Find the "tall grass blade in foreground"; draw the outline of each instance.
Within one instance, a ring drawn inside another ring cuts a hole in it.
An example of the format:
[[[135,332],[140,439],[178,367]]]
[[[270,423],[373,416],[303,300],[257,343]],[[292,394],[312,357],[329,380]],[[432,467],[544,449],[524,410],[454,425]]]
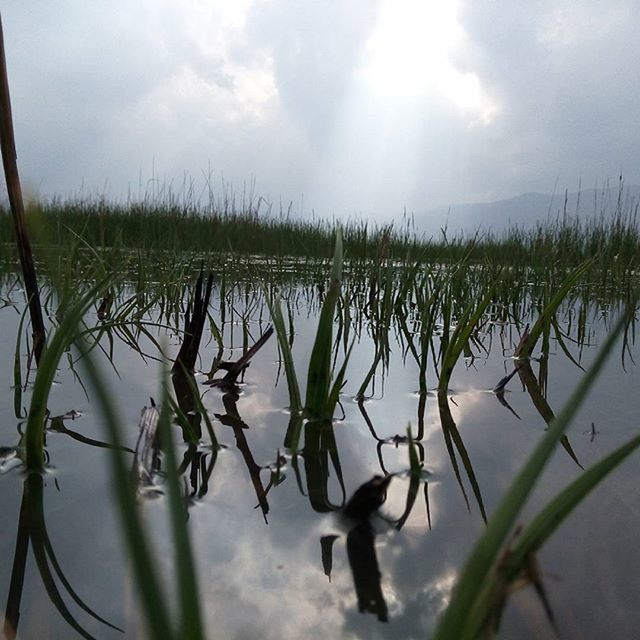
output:
[[[35,267],[25,217],[24,205],[17,164],[17,155],[13,127],[10,96],[2,24],[0,16],[0,144],[8,195],[13,218],[15,234],[28,301],[33,335],[33,348],[37,364],[39,366],[46,336]]]
[[[175,553],[174,561],[181,616],[178,638],[195,639],[203,637],[198,591],[192,551],[186,524],[187,520],[186,503],[180,491],[178,468],[171,432],[167,383],[168,374],[164,372],[162,378],[162,399],[159,423],[159,429],[166,465],[166,485],[168,489],[168,503]]]
[[[467,629],[467,637],[479,637],[482,633],[490,634],[497,624],[511,586],[526,569],[534,555],[569,514],[602,479],[613,470],[640,446],[640,436],[636,436],[591,467],[551,500],[547,505],[527,526],[522,529],[506,551],[504,558],[495,568],[478,597],[468,618]]]
[[[134,573],[151,637],[155,639],[180,638],[198,639],[203,635],[198,631],[199,625],[199,616],[193,624],[187,623],[186,618],[193,607],[197,607],[197,601],[190,596],[196,589],[195,584],[187,586],[186,582],[192,574],[190,569],[180,569],[178,583],[182,589],[186,589],[186,596],[181,596],[181,625],[183,632],[186,628],[190,635],[182,635],[171,623],[168,612],[170,608],[163,595],[151,551],[151,547],[137,505],[134,488],[130,482],[128,469],[121,449],[115,449],[111,458],[114,483],[125,539],[128,546]],[[89,352],[89,345],[80,337],[75,344],[81,354],[84,369],[93,389],[108,432],[116,448],[121,446],[120,422],[103,375]],[[178,520],[184,516],[183,505],[174,508],[175,498],[170,496],[170,510],[178,510],[172,517],[174,532],[180,526],[187,528],[183,518],[178,525]],[[188,535],[181,533],[174,541],[174,545],[188,545]],[[190,549],[182,548],[175,551],[182,559],[191,557]],[[169,469],[168,483],[175,482],[175,474]],[[191,601],[193,605],[186,604],[186,598]]]
[[[468,627],[470,612],[480,594],[480,590],[492,567],[498,559],[505,540],[526,500],[543,470],[545,465],[594,382],[627,321],[624,313],[599,351],[594,362],[565,406],[550,427],[512,484],[490,520],[485,532],[476,544],[459,577],[450,602],[442,617],[434,635],[434,640],[462,640],[474,638],[474,630]]]

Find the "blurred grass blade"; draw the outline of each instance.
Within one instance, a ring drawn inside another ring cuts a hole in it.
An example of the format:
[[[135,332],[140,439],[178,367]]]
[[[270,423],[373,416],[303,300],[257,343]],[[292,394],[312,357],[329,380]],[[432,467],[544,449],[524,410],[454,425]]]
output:
[[[85,313],[105,286],[107,281],[102,281],[83,294],[77,302],[70,306],[63,320],[48,341],[41,356],[34,382],[25,434],[26,460],[26,465],[29,470],[41,470],[44,466],[44,432],[49,392],[53,383],[59,362],[65,350],[70,346],[79,324]]]
[[[136,502],[135,490],[129,480],[129,470],[121,450],[120,419],[116,412],[112,398],[103,375],[89,352],[89,344],[82,338],[78,338],[75,343],[82,357],[82,366],[92,387],[107,430],[116,448],[110,457],[116,498],[120,513],[125,540],[129,548],[131,560],[151,638],[162,639],[174,637],[167,612],[168,608],[163,596],[150,550],[150,545],[145,533]]]
[[[598,483],[619,465],[640,446],[640,435],[635,437],[611,453],[588,469],[562,491],[524,528],[513,547],[512,554],[514,558],[523,557],[528,553],[535,552],[555,530],[567,516]]]
[[[196,640],[203,637],[198,591],[192,551],[186,524],[188,517],[185,499],[181,493],[177,462],[171,432],[167,382],[168,373],[164,372],[162,379],[162,398],[159,423],[159,429],[166,467],[169,510],[175,555],[175,567],[181,614],[179,638]]]
[[[519,513],[559,440],[568,426],[597,377],[621,332],[626,322],[626,314],[623,313],[598,353],[593,363],[563,409],[554,421],[512,484],[490,520],[485,532],[476,544],[459,577],[450,602],[441,619],[434,635],[434,640],[462,640],[470,636],[465,633],[466,618],[491,567],[498,557],[502,546]]]

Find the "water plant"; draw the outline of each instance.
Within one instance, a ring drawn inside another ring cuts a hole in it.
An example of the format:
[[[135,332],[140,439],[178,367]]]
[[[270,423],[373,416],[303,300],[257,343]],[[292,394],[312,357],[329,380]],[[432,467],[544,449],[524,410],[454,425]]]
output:
[[[543,333],[548,332],[553,322],[555,313],[565,299],[570,290],[574,287],[581,277],[585,275],[594,264],[594,260],[591,259],[578,266],[563,280],[551,298],[543,308],[538,318],[519,345],[517,356],[525,358],[530,356],[538,340]]]
[[[285,445],[296,451],[298,444],[304,416],[310,419],[311,423],[320,425],[332,419],[344,381],[349,355],[347,351],[343,364],[333,377],[332,372],[332,355],[334,347],[333,334],[334,315],[339,298],[342,280],[343,260],[342,238],[339,231],[336,236],[333,264],[330,282],[321,307],[316,334],[308,365],[307,383],[304,407],[302,404],[298,381],[279,301],[267,301],[272,317],[284,363],[287,380],[292,417],[285,439]]]
[[[92,248],[109,268],[116,267],[134,280],[138,277],[141,255],[147,260],[146,276],[157,276],[158,267],[149,259],[154,256],[184,264],[192,259],[197,265],[203,256],[218,263],[217,273],[232,252],[237,265],[256,270],[255,255],[262,255],[284,267],[296,259],[298,268],[331,254],[337,224],[319,219],[305,221],[294,217],[286,210],[274,214],[260,199],[246,199],[240,208],[232,196],[221,202],[211,200],[202,206],[195,202],[182,203],[162,188],[154,197],[122,202],[83,198],[57,199],[35,203],[29,217],[37,221],[35,243],[40,257],[53,254],[66,260],[78,234],[85,240],[87,249],[78,258],[88,264]],[[601,211],[571,220],[565,217],[543,222],[530,231],[511,227],[503,231],[435,238],[423,235],[413,226],[399,227],[377,226],[356,220],[344,224],[342,231],[345,249],[354,270],[361,264],[381,262],[380,248],[384,245],[387,258],[395,267],[399,264],[454,264],[464,259],[475,265],[501,264],[510,271],[504,283],[515,281],[528,270],[536,273],[539,281],[548,280],[547,276],[564,273],[589,260],[592,265],[582,277],[589,275],[590,288],[611,292],[637,288],[633,273],[637,270],[640,241],[637,207],[621,199],[613,212]],[[9,211],[0,207],[0,242],[7,253],[4,259],[5,267],[13,268],[11,253],[13,228]]]
[[[332,382],[333,325],[335,309],[339,298],[342,279],[343,260],[342,237],[340,231],[336,236],[336,244],[334,254],[334,261],[329,286],[321,309],[315,338],[309,362],[305,403],[305,411],[307,415],[315,419],[332,419],[335,407],[338,401],[338,396],[343,384],[348,355]]]

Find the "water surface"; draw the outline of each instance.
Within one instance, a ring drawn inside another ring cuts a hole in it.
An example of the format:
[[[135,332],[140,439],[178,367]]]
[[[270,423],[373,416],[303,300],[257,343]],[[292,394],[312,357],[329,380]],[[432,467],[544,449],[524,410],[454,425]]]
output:
[[[471,548],[510,483],[543,434],[550,411],[558,413],[583,373],[551,337],[547,359],[536,361],[509,381],[502,401],[491,389],[513,369],[518,330],[507,324],[487,321],[470,346],[473,357],[459,360],[445,400],[453,422],[468,453],[476,488],[456,449],[453,459],[446,443],[432,364],[427,371],[428,394],[420,400],[418,368],[397,328],[389,327],[389,366],[378,368],[363,403],[353,400],[375,356],[370,327],[360,325],[335,422],[319,430],[306,424],[297,457],[285,447],[289,400],[275,337],[257,353],[243,377],[238,397],[203,384],[219,347],[207,327],[201,346],[197,382],[222,447],[218,452],[205,444],[190,453],[176,425],[174,434],[180,457],[185,456],[183,479],[206,624],[211,638],[427,638],[446,603],[456,576]],[[84,393],[81,368],[77,377],[63,360],[49,403],[50,416],[70,416],[51,422],[47,438],[48,471],[42,478],[41,496],[28,486],[20,464],[11,456],[25,422],[14,415],[13,354],[22,302],[17,291],[10,293],[17,305],[1,308],[2,341],[0,446],[5,447],[1,474],[0,604],[19,602],[18,638],[74,637],[71,618],[90,635],[100,638],[145,637],[110,482],[108,441],[96,407]],[[640,554],[637,549],[640,509],[637,488],[637,458],[633,457],[590,495],[538,554],[543,580],[563,638],[632,638],[640,624]],[[557,449],[520,519],[524,524],[559,490],[595,462],[637,433],[639,375],[628,353],[623,367],[619,345],[570,428],[566,447]],[[121,414],[127,448],[135,450],[141,410],[159,395],[159,364],[137,353],[115,336],[111,358],[101,357]],[[222,332],[225,359],[234,360],[268,327],[268,311],[238,295],[233,302],[235,314],[224,311],[217,289],[210,310]],[[21,503],[27,489],[31,500],[40,500],[50,550],[78,600],[125,633],[110,628],[82,609],[54,568],[48,577],[36,560],[37,539],[27,553],[22,584],[16,585],[16,563],[26,533],[19,528]],[[379,514],[372,519],[374,537],[356,533],[336,513],[361,484],[384,473],[396,473]],[[535,592],[528,586],[514,595],[506,608],[500,638],[550,638],[555,637]],[[160,471],[139,501],[156,546],[156,560],[171,594],[171,550]],[[289,309],[295,331],[293,351],[302,385],[316,328],[317,303],[300,291]],[[608,318],[593,310],[588,317],[588,344],[567,343],[574,358],[587,368],[607,330]],[[411,488],[405,429],[410,424],[426,469],[412,506],[406,507]],[[155,329],[152,334],[175,355],[179,344],[175,332]],[[372,559],[380,570],[379,584],[365,569],[355,576],[352,567]],[[155,353],[154,345],[142,335],[138,344],[145,353]],[[558,314],[560,328],[568,328],[569,309]],[[375,604],[362,605],[364,587]],[[99,323],[93,311],[86,323]]]

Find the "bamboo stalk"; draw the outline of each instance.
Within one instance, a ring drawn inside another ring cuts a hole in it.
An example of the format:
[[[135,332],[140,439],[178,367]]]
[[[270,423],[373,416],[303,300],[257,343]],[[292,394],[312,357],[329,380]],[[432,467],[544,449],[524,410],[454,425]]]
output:
[[[17,157],[13,127],[4,42],[1,17],[0,18],[0,144],[10,206],[12,213],[16,238],[32,324],[33,345],[36,362],[39,363],[45,342],[45,331],[36,274],[30,243],[27,232],[22,194],[17,165]]]

